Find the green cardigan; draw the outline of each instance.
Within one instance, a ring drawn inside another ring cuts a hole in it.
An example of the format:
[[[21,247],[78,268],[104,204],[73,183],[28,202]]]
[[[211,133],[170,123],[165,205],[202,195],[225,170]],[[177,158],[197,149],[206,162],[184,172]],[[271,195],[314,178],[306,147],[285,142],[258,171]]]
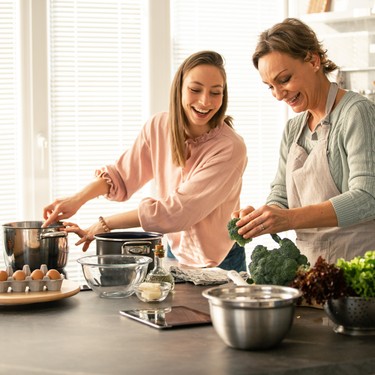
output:
[[[329,165],[333,180],[341,194],[330,199],[336,213],[339,226],[348,226],[375,218],[375,104],[359,94],[348,91],[331,113],[331,126],[328,144],[328,155]],[[275,204],[284,208],[288,208],[285,179],[287,154],[301,127],[306,124],[308,112],[306,112],[289,119],[286,125],[281,143],[279,164],[276,176],[271,185],[271,192],[267,199],[267,204]],[[312,134],[307,126],[299,143],[309,153],[314,146],[314,142],[310,139]],[[319,126],[316,131],[319,137]]]

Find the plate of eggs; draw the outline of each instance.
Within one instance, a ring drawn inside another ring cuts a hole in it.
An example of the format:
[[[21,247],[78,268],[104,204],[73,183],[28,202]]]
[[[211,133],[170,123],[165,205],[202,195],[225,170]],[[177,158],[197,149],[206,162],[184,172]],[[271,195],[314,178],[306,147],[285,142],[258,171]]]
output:
[[[48,269],[46,265],[41,265],[40,269],[36,269],[31,272],[29,266],[25,265],[22,270],[13,271],[10,265],[4,270],[0,270],[0,305],[8,305],[25,304],[51,301],[69,297],[76,294],[80,291],[79,285],[71,281],[65,279],[64,275],[55,269]]]

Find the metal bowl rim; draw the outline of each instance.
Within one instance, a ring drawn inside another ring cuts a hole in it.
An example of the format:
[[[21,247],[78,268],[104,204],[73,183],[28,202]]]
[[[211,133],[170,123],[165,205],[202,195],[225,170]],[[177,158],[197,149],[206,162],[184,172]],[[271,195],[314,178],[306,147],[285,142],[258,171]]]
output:
[[[302,296],[302,292],[299,290],[294,288],[282,286],[268,285],[249,285],[247,286],[230,286],[226,287],[220,286],[207,289],[202,292],[202,295],[208,299],[210,303],[215,305],[242,308],[269,308],[280,307],[294,304],[297,299]],[[217,292],[224,291],[228,293],[242,292],[249,291],[254,292],[254,297],[261,292],[269,292],[272,290],[276,290],[279,294],[274,297],[268,293],[265,294],[266,298],[251,298],[251,295],[242,299],[230,298],[226,298],[222,295],[213,295],[212,292]],[[286,297],[280,296],[280,293],[286,294]]]
[[[118,242],[131,241],[147,241],[161,239],[163,236],[163,234],[156,232],[129,231],[112,231],[114,232],[99,233],[94,236],[95,239],[98,240]],[[116,238],[115,235],[120,236],[124,236],[123,238]],[[134,236],[135,234],[138,235],[133,238],[131,236]],[[127,239],[125,236],[130,236]]]

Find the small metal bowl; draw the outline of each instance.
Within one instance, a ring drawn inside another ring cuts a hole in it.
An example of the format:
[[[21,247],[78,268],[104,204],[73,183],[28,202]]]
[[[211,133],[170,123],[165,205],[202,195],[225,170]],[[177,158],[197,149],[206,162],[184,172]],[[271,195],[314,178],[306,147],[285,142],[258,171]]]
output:
[[[249,285],[247,286],[238,286],[216,287],[203,291],[203,296],[209,300],[211,317],[213,325],[218,335],[228,346],[239,349],[257,350],[262,349],[269,349],[279,344],[285,337],[292,325],[294,317],[295,302],[302,294],[299,290],[287,287],[270,285]]]
[[[135,293],[140,300],[144,302],[160,302],[166,299],[172,287],[172,284],[168,282],[152,283],[145,283],[145,282],[135,286]],[[155,287],[151,288],[150,289],[150,285]]]
[[[122,298],[130,296],[134,293],[134,287],[143,281],[147,273],[148,265],[152,260],[151,258],[146,256],[126,255],[95,255],[80,258],[76,261],[81,264],[84,276],[89,286],[95,293],[101,297],[110,298]]]
[[[349,297],[345,297],[337,299],[331,299],[326,302],[324,306],[325,312],[335,325],[334,330],[335,332],[353,336],[375,335],[375,298]]]

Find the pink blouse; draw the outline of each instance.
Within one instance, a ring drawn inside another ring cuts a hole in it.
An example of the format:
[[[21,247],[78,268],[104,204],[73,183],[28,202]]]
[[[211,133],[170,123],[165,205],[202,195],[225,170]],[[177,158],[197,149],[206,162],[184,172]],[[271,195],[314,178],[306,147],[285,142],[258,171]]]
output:
[[[169,114],[164,112],[155,115],[147,121],[132,147],[124,152],[114,165],[109,165],[95,172],[108,181],[111,187],[107,198],[116,201],[124,201],[151,179],[155,180],[156,196],[144,198],[139,205],[138,212],[142,228],[146,231],[160,232],[166,236],[173,253],[181,264],[196,267],[211,267],[219,265],[227,255],[234,243],[229,237],[227,227],[232,212],[240,207],[240,195],[242,184],[242,178],[247,162],[247,151],[243,139],[230,127],[224,123],[198,138],[186,140],[189,157],[184,168],[175,166],[172,161],[167,120]]]

